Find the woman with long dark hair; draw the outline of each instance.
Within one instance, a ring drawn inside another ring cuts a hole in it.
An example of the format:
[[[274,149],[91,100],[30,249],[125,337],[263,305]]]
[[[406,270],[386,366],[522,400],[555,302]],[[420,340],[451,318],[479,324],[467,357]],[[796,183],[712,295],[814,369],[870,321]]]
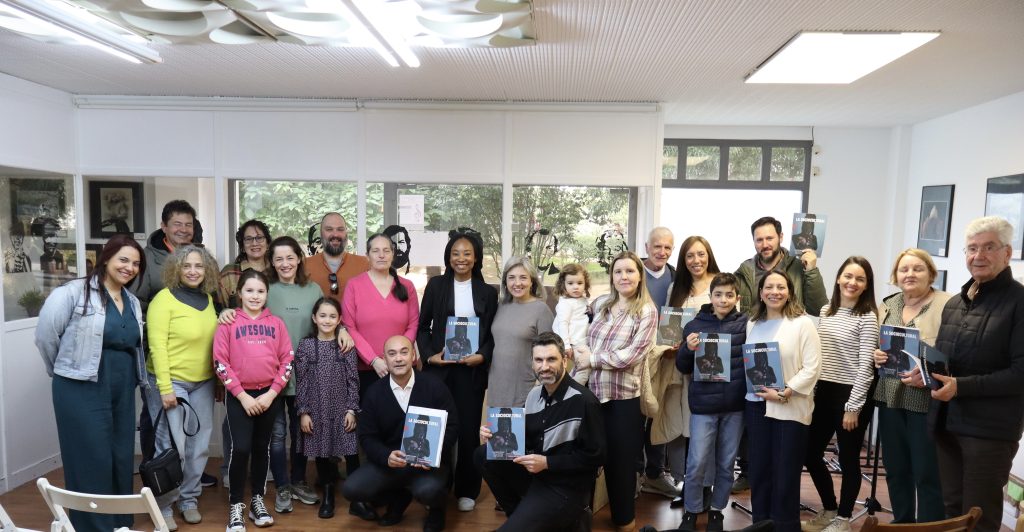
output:
[[[680,248],[676,268],[676,275],[668,296],[668,306],[699,309],[702,305],[710,303],[710,294],[709,287],[711,282],[720,270],[709,242],[704,237],[695,235],[685,239]],[[750,302],[740,302],[745,307],[749,307]]]
[[[875,375],[873,353],[878,344],[879,330],[874,294],[873,270],[864,257],[850,256],[839,268],[830,302],[821,309],[818,330],[821,343],[821,375],[815,390],[815,403],[809,431],[805,464],[821,499],[823,508],[814,519],[802,523],[803,531],[849,532],[851,515],[861,484],[860,451],[867,425],[873,413],[873,405],[869,399]],[[834,434],[837,439],[842,478],[840,498],[837,502],[832,476],[822,459],[825,449]]]
[[[445,272],[429,280],[425,289],[419,319],[417,342],[419,351],[424,358],[425,369],[445,382],[458,406],[458,461],[454,474],[455,492],[460,510],[467,511],[473,509],[480,491],[481,477],[473,462],[473,452],[479,445],[478,428],[480,424],[484,394],[487,387],[488,371],[494,348],[491,326],[497,311],[497,291],[484,280],[482,272],[483,248],[479,235],[472,233],[452,232],[444,251]],[[443,359],[447,319],[454,316],[465,317],[478,317],[480,321],[478,348],[476,352],[455,362]]]
[[[242,224],[235,233],[235,240],[238,247],[239,253],[235,260],[224,267],[220,272],[217,296],[219,305],[223,308],[236,308],[240,305],[237,300],[237,287],[239,277],[243,271],[250,268],[262,272],[269,270],[270,266],[270,258],[268,253],[271,236],[269,229],[262,221],[251,219]]]
[[[133,493],[134,440],[135,436],[135,389],[137,385],[146,386],[142,339],[143,315],[139,300],[125,287],[146,270],[143,248],[128,234],[116,234],[106,243],[91,273],[86,277],[73,280],[53,290],[42,307],[35,332],[35,341],[52,381],[52,395],[66,488],[75,491],[100,494],[125,495]],[[132,526],[132,515],[105,515],[72,511],[69,516],[76,530],[97,531]]]

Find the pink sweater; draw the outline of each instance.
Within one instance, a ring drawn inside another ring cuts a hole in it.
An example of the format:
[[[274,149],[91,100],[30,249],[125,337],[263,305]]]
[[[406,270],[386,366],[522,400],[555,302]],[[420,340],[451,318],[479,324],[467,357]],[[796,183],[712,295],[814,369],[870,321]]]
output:
[[[386,298],[381,296],[367,273],[362,273],[350,279],[345,288],[342,317],[343,323],[354,340],[360,358],[359,369],[366,370],[374,358],[383,357],[383,348],[387,339],[395,335],[405,335],[415,346],[419,315],[418,297],[414,285],[408,280],[399,276],[398,280],[406,288],[409,298],[403,303],[389,291]]]
[[[215,335],[213,348],[215,373],[220,378],[228,392],[235,396],[246,390],[256,390],[269,387],[279,394],[291,378],[294,353],[287,330],[282,320],[265,309],[255,320],[241,309],[237,309],[234,323],[227,325],[219,325]]]

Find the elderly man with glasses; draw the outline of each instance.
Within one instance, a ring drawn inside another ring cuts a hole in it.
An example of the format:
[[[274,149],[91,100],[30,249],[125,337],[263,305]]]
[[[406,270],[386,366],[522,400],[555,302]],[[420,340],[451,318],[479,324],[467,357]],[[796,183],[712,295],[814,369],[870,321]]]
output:
[[[342,215],[336,212],[330,212],[323,217],[320,224],[320,232],[324,250],[305,259],[305,268],[310,279],[318,284],[321,288],[325,297],[332,297],[340,301],[343,297],[345,286],[352,277],[369,270],[369,263],[366,257],[355,255],[346,251],[348,240],[348,224]]]
[[[944,307],[936,347],[949,357],[949,376],[932,374],[942,386],[932,392],[929,425],[935,437],[943,496],[947,517],[962,515],[975,505],[984,511],[976,530],[987,532],[999,531],[1002,514],[1002,487],[1006,484],[1024,426],[1024,287],[1013,278],[1009,264],[1012,254],[1013,227],[1004,219],[990,215],[970,222],[966,231],[966,265],[972,277]]]

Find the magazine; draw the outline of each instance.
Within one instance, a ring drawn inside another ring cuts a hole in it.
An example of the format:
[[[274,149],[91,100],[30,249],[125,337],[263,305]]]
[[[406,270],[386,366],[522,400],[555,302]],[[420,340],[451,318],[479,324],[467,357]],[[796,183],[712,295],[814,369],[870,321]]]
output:
[[[673,307],[663,306],[659,315],[659,320],[657,338],[657,344],[662,345],[675,346],[681,344],[683,340],[682,335],[684,326],[696,316],[697,309],[689,308]]]
[[[878,368],[878,375],[885,377],[897,377],[912,370],[911,362],[906,353],[919,355],[919,329],[887,325],[881,325],[880,330],[880,350],[887,353],[887,362]]]
[[[510,460],[525,454],[525,409],[520,407],[490,407],[487,413],[487,426],[492,432],[492,437],[488,440],[486,448],[486,456],[488,460]]]
[[[799,257],[805,249],[813,249],[818,257],[822,256],[825,239],[827,216],[808,213],[795,213],[793,217],[790,252],[795,257]]]
[[[731,334],[699,333],[699,343],[694,360],[693,380],[700,382],[731,382]]]
[[[439,467],[448,413],[447,411],[413,406],[409,406],[402,437],[401,451],[405,453],[406,462],[411,465],[416,464],[431,467]]]
[[[747,393],[753,393],[763,392],[767,389],[783,390],[785,386],[778,342],[763,342],[757,343],[743,344],[743,358],[746,377]]]
[[[925,385],[936,391],[942,387],[943,383],[931,376],[934,374],[940,374],[946,376],[950,375],[948,362],[948,358],[943,352],[932,346],[924,342],[919,342],[920,353],[920,357],[924,367],[928,371],[922,371]]]
[[[445,329],[444,360],[458,361],[478,352],[479,348],[480,328],[480,321],[478,317],[463,317],[449,316],[447,320]]]

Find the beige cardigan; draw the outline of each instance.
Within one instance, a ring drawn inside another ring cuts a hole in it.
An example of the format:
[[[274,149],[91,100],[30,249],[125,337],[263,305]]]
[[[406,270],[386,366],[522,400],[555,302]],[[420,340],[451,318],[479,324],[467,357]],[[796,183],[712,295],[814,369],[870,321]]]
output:
[[[928,312],[915,318],[915,326],[919,329],[920,341],[925,342],[933,347],[938,333],[942,315],[942,311],[944,307],[953,294],[943,291],[935,290],[933,300],[929,307]],[[902,292],[898,292],[883,299],[879,309],[879,324],[883,324],[890,310],[888,302]]]
[[[675,367],[675,357],[662,356],[671,346],[655,345],[646,353],[641,379],[641,411],[646,416],[652,418],[651,443],[656,445],[666,443],[682,436],[689,437],[690,410],[688,405],[687,390],[690,377],[682,375]]]

